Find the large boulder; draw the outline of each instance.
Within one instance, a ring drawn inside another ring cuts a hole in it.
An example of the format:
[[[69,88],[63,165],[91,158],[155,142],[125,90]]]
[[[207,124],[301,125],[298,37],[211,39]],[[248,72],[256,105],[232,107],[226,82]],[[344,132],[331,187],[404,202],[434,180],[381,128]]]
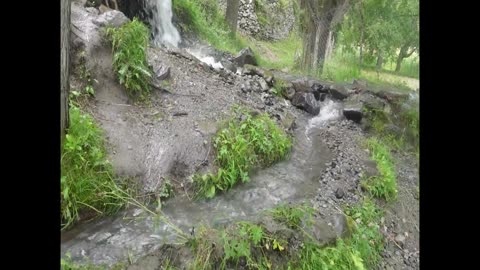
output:
[[[104,13],[103,13],[96,18],[95,18],[93,22],[97,25],[101,27],[112,27],[116,28],[120,27],[126,23],[130,21],[122,12],[115,10],[111,10]]]
[[[313,115],[318,115],[320,111],[320,105],[315,98],[315,97],[312,92],[296,92],[291,100],[292,104],[298,108],[302,109]]]
[[[344,100],[343,115],[349,120],[351,120],[357,123],[360,123],[363,117],[363,109],[364,107],[360,97],[360,95],[354,95]]]
[[[340,100],[344,100],[345,99],[349,96],[349,92],[345,85],[338,84],[334,84],[329,87],[329,91],[331,95],[334,99]]]
[[[302,220],[302,231],[311,236],[321,245],[326,245],[331,244],[335,242],[337,238],[337,232],[323,220],[319,218],[314,218],[310,219],[306,218]]]
[[[256,66],[257,64],[253,51],[248,47],[243,49],[233,58],[233,62],[234,62],[239,66],[243,67],[246,64],[248,64]]]

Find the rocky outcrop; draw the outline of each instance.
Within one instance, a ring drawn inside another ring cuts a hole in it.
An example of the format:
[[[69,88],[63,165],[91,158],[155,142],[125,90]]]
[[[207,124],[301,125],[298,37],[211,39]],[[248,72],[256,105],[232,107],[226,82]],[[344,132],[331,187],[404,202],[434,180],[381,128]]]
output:
[[[103,27],[113,27],[117,28],[130,21],[122,12],[115,10],[111,10],[104,13],[103,13],[96,18],[95,18],[93,22],[98,26]]]
[[[293,4],[291,1],[269,0],[261,0],[257,1],[251,0],[240,0],[237,23],[239,31],[245,34],[258,38],[268,40],[278,40],[287,38],[294,27],[295,19]],[[219,7],[225,15],[227,0],[218,0]]]
[[[250,47],[249,49],[249,47],[243,49],[233,58],[233,62],[237,64],[238,66],[242,67],[247,64],[256,66],[257,64],[257,62],[254,54]]]
[[[107,26],[114,27],[119,27],[130,21],[121,11],[112,10],[99,15],[99,10],[93,7],[87,8],[83,7],[84,3],[73,1],[71,5],[71,22],[72,26],[71,29],[72,33],[71,38],[73,52],[72,55],[76,55],[76,52],[81,51],[85,51],[85,59],[93,59],[92,54],[97,48],[102,47],[102,34],[100,29]],[[87,62],[87,66],[93,65],[93,63]],[[73,59],[75,65],[75,59]]]
[[[313,115],[317,115],[320,111],[320,105],[315,98],[315,97],[312,92],[296,92],[291,101],[292,105],[296,106],[296,107],[304,110]]]

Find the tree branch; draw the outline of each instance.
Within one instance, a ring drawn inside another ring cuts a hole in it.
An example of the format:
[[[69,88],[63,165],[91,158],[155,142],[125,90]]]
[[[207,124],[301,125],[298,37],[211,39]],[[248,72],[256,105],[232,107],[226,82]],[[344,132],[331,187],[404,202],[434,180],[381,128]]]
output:
[[[415,52],[416,51],[416,47],[415,47],[411,50],[413,51],[409,51],[411,52],[405,54],[405,58],[406,58],[412,55],[414,51]]]

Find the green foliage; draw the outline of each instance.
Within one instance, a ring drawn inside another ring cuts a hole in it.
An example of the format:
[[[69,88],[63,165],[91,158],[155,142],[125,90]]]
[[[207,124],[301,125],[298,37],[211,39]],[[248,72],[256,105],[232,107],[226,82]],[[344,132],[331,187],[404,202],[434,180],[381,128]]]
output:
[[[146,54],[146,50],[148,46],[149,32],[148,28],[135,17],[132,21],[119,28],[108,28],[106,32],[112,43],[113,55],[113,67],[119,79],[120,83],[125,86],[127,93],[130,97],[137,97],[144,98],[150,91],[150,82],[152,75],[147,63]]]
[[[158,196],[161,198],[169,198],[174,196],[174,188],[171,183],[168,179],[166,179],[163,184],[159,191]]]
[[[386,59],[393,61],[399,56],[401,46],[413,49],[418,49],[419,45],[419,0],[395,0],[391,1],[381,0],[365,0],[353,2],[341,26],[340,44],[353,53],[358,47],[363,45],[363,50],[365,63],[372,63],[380,54]]]
[[[67,132],[62,152],[61,165],[61,209],[62,229],[66,228],[75,222],[79,217],[81,213],[85,213],[93,210],[96,214],[111,213],[116,211],[123,205],[122,201],[111,195],[116,192],[118,188],[112,177],[113,171],[111,164],[107,161],[104,143],[101,130],[90,115],[82,113],[79,108],[72,104],[70,108],[70,126]]]
[[[83,90],[84,90],[84,92],[92,96],[96,93],[95,92],[93,86],[94,79],[92,78],[91,71],[87,66],[86,61],[86,53],[87,52],[84,51],[80,52],[80,60],[79,69],[80,77],[84,82],[85,86]]]
[[[342,82],[351,81],[354,79],[359,78],[361,73],[359,68],[356,62],[354,54],[347,54],[346,56],[342,56],[338,53],[334,53],[332,58],[325,61],[324,67],[324,71],[321,77],[325,79],[337,82],[338,81]]]
[[[263,226],[248,222],[242,221],[221,230],[217,230],[209,228],[202,228],[199,232],[198,237],[192,242],[195,255],[195,259],[192,269],[238,269],[239,263],[242,258],[246,263],[248,269],[271,269],[271,264],[267,254],[282,253],[287,248],[288,242],[268,232]]]
[[[338,239],[335,245],[326,247],[320,247],[317,243],[311,242],[305,242],[297,257],[292,260],[289,264],[289,269],[333,269],[369,269],[374,267],[379,261],[380,257],[380,253],[383,248],[383,239],[379,229],[378,222],[382,214],[372,201],[366,199],[358,206],[347,209],[346,214],[357,221],[351,237],[347,239]]]
[[[231,189],[238,181],[245,182],[249,181],[249,172],[256,167],[263,167],[268,166],[286,157],[291,147],[291,142],[289,137],[266,114],[252,116],[250,113],[244,112],[245,119],[242,122],[235,118],[228,122],[227,127],[221,130],[216,136],[213,141],[213,145],[216,150],[216,163],[219,167],[216,174],[209,173],[201,176],[197,175],[193,178],[197,187],[198,195],[202,197],[211,198],[219,191],[225,191]]]
[[[293,229],[299,228],[302,224],[301,225],[303,219],[311,220],[314,209],[311,207],[305,205],[295,206],[290,206],[285,204],[281,204],[271,210],[272,215],[274,219],[278,222],[284,223],[289,227]]]
[[[198,1],[192,0],[175,0],[173,3],[173,7],[174,13],[183,20],[180,24],[180,31],[183,33],[197,33],[201,38],[220,50],[236,53],[241,49],[246,46],[245,41],[238,35],[232,36],[225,20],[224,16],[218,6],[217,1],[213,0]]]
[[[114,270],[119,270],[126,269],[126,267],[125,263],[117,263],[110,267],[106,265],[96,265],[92,263],[81,264],[75,263],[72,260],[70,254],[67,254],[66,257],[61,259],[61,270]]]
[[[374,161],[376,161],[377,165],[380,175],[371,177],[362,183],[372,195],[376,197],[383,198],[389,201],[396,199],[397,195],[397,188],[395,168],[393,160],[391,156],[389,148],[383,143],[379,140],[375,138],[368,138],[366,143],[368,147],[371,152],[371,156]]]
[[[380,258],[380,253],[383,249],[383,237],[379,229],[379,224],[382,212],[371,199],[366,198],[360,204],[346,209],[347,219],[352,229],[351,237],[344,239],[338,239],[335,244],[327,247],[321,246],[313,239],[301,238],[300,250],[291,249],[288,253],[289,242],[285,239],[268,231],[261,225],[245,222],[238,222],[234,225],[221,230],[206,228],[199,229],[198,237],[192,242],[195,255],[193,269],[239,269],[239,262],[243,259],[247,269],[365,269],[373,269],[378,265]],[[282,206],[267,211],[274,213],[280,217],[280,222],[291,221],[293,230],[300,230],[300,221],[304,215],[310,214],[313,209],[305,205],[297,206]],[[283,256],[283,260],[278,259]]]
[[[258,19],[258,21],[261,27],[263,27],[268,24],[267,13],[267,11],[265,5],[265,0],[254,0],[254,9]]]
[[[296,61],[300,54],[302,47],[301,40],[295,32],[292,32],[287,39],[275,41],[257,41],[249,39],[245,39],[254,52],[260,66],[268,68],[279,69],[279,70],[286,69],[290,72],[297,73],[300,71]]]

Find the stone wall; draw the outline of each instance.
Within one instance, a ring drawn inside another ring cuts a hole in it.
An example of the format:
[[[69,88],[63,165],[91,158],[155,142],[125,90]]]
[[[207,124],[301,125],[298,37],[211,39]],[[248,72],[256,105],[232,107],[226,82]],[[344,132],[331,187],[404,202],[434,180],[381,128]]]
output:
[[[266,40],[278,40],[287,38],[294,26],[295,22],[295,17],[294,13],[293,2],[289,0],[284,0],[285,5],[282,5],[280,0],[260,0],[263,11],[260,8],[255,11],[255,0],[240,0],[238,18],[237,22],[239,31],[247,35]],[[219,5],[224,15],[225,13],[227,0],[218,0]]]

